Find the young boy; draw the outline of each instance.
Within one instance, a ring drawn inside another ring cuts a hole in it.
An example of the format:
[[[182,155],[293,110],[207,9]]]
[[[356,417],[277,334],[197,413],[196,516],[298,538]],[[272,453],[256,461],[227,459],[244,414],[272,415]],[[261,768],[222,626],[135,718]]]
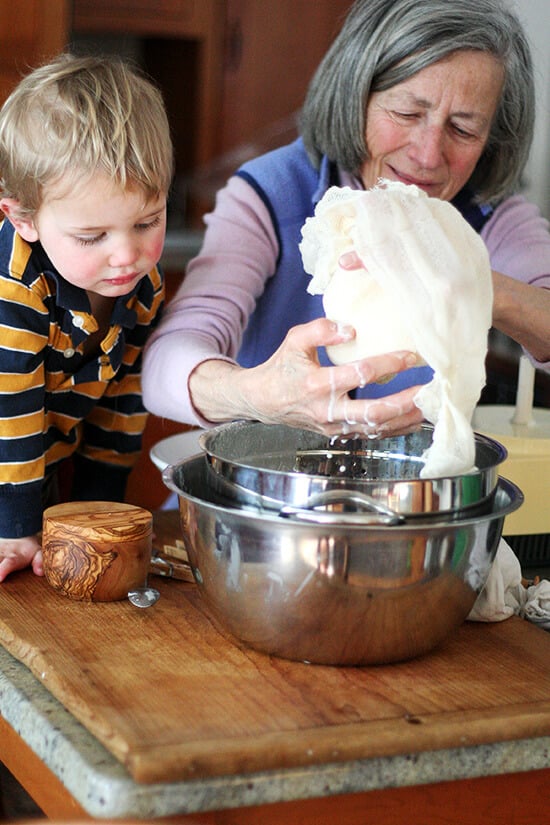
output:
[[[163,280],[157,265],[164,245],[167,197],[173,170],[173,153],[166,113],[160,93],[147,79],[117,59],[63,55],[25,77],[0,110],[0,208],[6,216],[0,227],[0,583],[12,572],[30,564],[37,575],[43,574],[39,535],[44,507],[56,501],[58,467],[68,456],[73,456],[72,500],[123,500],[128,473],[139,454],[146,415],[141,398],[140,376],[142,347],[159,314],[164,298]]]

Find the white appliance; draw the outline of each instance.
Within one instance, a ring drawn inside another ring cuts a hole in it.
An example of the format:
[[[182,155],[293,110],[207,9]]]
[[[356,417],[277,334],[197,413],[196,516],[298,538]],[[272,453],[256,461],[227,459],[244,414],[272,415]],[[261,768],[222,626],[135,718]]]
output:
[[[550,533],[550,409],[533,408],[533,399],[535,370],[525,355],[520,357],[516,406],[498,405],[481,405],[476,408],[472,422],[475,431],[488,435],[503,444],[508,451],[508,458],[502,465],[500,474],[517,484],[525,495],[525,502],[517,511],[506,518],[503,532],[505,536],[531,536]]]

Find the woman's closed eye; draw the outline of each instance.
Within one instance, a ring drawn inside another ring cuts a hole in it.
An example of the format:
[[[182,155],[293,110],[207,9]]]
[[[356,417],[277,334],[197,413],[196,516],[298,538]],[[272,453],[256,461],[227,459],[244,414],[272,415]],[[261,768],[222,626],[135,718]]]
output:
[[[422,113],[418,112],[407,112],[394,110],[389,112],[390,116],[396,120],[407,121],[414,121],[420,118]]]
[[[475,140],[479,139],[479,135],[474,131],[466,128],[462,125],[458,123],[451,123],[451,127],[454,132],[458,136],[467,140]]]

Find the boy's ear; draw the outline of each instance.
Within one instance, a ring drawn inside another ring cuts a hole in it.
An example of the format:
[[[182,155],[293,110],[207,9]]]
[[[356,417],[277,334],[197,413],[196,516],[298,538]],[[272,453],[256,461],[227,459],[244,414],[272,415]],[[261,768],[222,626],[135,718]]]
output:
[[[12,198],[0,198],[0,208],[12,224],[20,236],[29,243],[38,240],[38,233],[35,227],[33,219],[28,216],[23,216],[21,213],[20,203],[16,200]]]

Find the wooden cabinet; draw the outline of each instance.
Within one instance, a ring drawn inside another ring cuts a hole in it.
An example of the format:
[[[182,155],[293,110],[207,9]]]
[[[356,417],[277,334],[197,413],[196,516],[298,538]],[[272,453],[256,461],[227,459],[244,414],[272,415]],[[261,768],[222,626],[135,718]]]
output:
[[[0,2],[0,103],[4,100],[28,69],[37,65],[64,48],[65,44],[70,10],[68,0],[16,0],[16,2]]]
[[[277,127],[300,108],[311,76],[337,31],[350,4],[350,0],[278,0],[274,3],[264,0],[228,0],[225,7],[227,11],[220,140],[218,151],[222,153],[249,141],[260,138],[260,143],[250,147],[250,151],[261,150],[277,142]],[[261,145],[262,135],[265,141],[265,147]]]

